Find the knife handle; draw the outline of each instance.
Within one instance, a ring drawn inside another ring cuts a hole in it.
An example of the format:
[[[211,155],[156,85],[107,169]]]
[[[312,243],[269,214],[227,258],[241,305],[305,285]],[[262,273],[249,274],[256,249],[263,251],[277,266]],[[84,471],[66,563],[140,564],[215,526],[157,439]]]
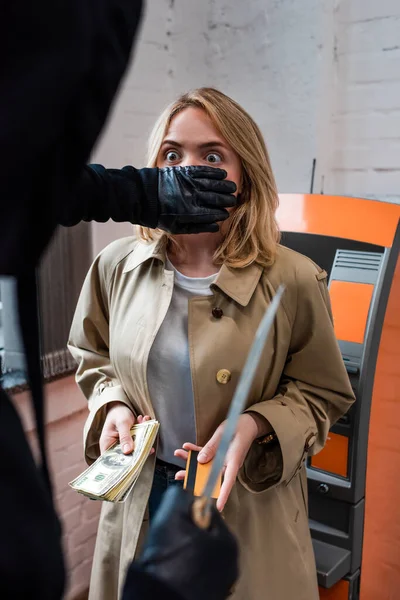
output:
[[[184,482],[184,489],[189,491],[196,497],[192,506],[192,517],[195,524],[201,529],[208,529],[211,522],[211,504],[218,498],[222,481],[222,476],[218,481],[213,493],[212,500],[202,495],[206,483],[212,468],[212,460],[208,463],[204,464],[199,463],[197,459],[199,452],[195,451],[189,451],[186,467],[186,474]]]
[[[192,517],[195,524],[201,529],[206,530],[210,527],[211,521],[211,500],[203,496],[195,499],[192,506]]]

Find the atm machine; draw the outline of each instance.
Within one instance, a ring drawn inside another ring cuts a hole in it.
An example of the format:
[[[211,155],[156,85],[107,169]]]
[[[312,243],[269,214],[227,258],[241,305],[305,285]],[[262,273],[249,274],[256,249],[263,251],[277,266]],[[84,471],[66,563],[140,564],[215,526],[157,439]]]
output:
[[[336,335],[357,401],[347,414],[332,427],[325,448],[308,462],[309,519],[315,552],[321,600],[394,600],[400,597],[400,259],[400,206],[372,200],[336,196],[282,194],[277,218],[282,234],[282,244],[308,256],[327,272]]]

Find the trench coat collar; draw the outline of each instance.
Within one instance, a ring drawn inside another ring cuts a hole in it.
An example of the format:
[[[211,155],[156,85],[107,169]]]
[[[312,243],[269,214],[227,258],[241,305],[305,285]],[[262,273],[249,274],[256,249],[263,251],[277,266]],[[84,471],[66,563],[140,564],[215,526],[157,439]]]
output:
[[[224,293],[243,307],[247,306],[256,288],[261,276],[263,269],[260,265],[254,263],[246,267],[238,269],[233,269],[223,264],[213,287],[218,288]]]
[[[218,289],[242,306],[247,306],[256,288],[261,276],[263,269],[259,264],[254,263],[246,267],[240,269],[236,269],[223,265],[212,287],[214,289]],[[158,240],[150,243],[143,243],[139,242],[128,257],[123,272],[124,273],[130,272],[145,262],[152,259],[157,259],[165,264],[166,256],[166,238],[162,238]]]
[[[122,273],[127,273],[135,269],[146,261],[153,259],[157,259],[165,263],[166,251],[165,253],[166,245],[166,239],[163,237],[158,240],[151,242],[143,242],[139,241],[132,250],[128,257]]]

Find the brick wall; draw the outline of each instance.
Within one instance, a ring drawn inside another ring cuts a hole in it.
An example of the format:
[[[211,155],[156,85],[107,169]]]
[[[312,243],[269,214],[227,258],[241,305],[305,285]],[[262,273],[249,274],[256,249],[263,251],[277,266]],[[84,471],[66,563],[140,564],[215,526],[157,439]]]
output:
[[[107,130],[93,157],[97,161],[110,166],[134,165],[143,166],[147,138],[151,127],[162,108],[180,93],[193,86],[214,85],[234,97],[250,112],[262,129],[268,145],[280,192],[309,192],[313,157],[317,159],[314,192],[376,197],[400,202],[400,36],[400,2],[393,0],[256,0],[249,2],[220,0],[152,0],[148,5],[133,65],[127,75]],[[130,225],[105,224],[93,226],[93,247],[95,252],[117,236],[131,234]]]
[[[75,600],[88,589],[91,566],[100,508],[100,503],[87,499],[70,488],[67,484],[86,468],[83,456],[82,432],[87,413],[86,401],[78,389],[72,376],[46,385],[46,397],[47,407],[46,424],[49,456],[57,508],[63,524],[63,539],[68,577],[68,586],[66,592],[66,600]],[[36,433],[28,393],[15,395],[14,401],[23,421],[24,428],[36,453]]]
[[[147,3],[146,15],[132,65],[127,75],[107,129],[93,157],[94,161],[110,166],[119,167],[129,163],[139,167],[144,165],[147,138],[153,124],[163,108],[180,94],[191,88],[206,85],[216,86],[242,104],[256,120],[263,132],[269,148],[280,191],[285,192],[309,191],[313,159],[316,154],[316,115],[322,91],[319,85],[323,48],[323,35],[320,25],[331,0],[269,0],[254,0],[247,2],[223,0],[154,0]],[[131,226],[108,223],[93,225],[93,248],[95,254],[115,237],[130,234]]]
[[[330,78],[325,87],[324,101],[329,111],[326,118],[328,133],[321,141],[321,158],[324,163],[319,173],[318,184],[322,186],[325,192],[374,197],[400,203],[400,3],[396,0],[343,0],[337,3],[332,13],[333,20],[329,32],[328,48],[331,60],[325,63]]]

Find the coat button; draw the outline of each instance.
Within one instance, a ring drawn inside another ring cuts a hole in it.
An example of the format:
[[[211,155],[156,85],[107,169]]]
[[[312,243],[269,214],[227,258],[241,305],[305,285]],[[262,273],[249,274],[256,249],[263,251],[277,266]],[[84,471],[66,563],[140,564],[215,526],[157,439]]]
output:
[[[221,384],[225,384],[229,382],[231,379],[231,373],[229,370],[225,369],[222,369],[218,371],[216,377],[217,381]]]
[[[219,307],[214,307],[212,310],[212,316],[217,319],[221,319],[223,315],[223,310]]]

